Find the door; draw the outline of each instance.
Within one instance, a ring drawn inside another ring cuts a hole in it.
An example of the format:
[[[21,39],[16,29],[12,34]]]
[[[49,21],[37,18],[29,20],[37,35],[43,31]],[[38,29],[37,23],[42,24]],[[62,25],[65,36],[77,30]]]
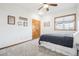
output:
[[[40,22],[41,21],[34,19],[32,21],[32,39],[35,39],[40,37]]]

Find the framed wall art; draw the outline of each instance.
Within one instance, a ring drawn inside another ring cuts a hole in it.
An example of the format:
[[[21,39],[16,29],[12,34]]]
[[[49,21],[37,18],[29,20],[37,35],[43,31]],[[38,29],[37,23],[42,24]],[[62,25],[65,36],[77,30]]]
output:
[[[44,27],[50,27],[50,22],[44,22]]]
[[[28,22],[26,20],[24,23],[23,21],[23,26],[26,27],[28,26]]]
[[[8,24],[13,25],[15,24],[15,16],[8,15]]]
[[[22,22],[20,21],[17,22],[18,26],[22,26]]]
[[[20,16],[19,19],[19,21],[21,21],[23,26],[26,27],[28,26],[28,18],[27,18]]]

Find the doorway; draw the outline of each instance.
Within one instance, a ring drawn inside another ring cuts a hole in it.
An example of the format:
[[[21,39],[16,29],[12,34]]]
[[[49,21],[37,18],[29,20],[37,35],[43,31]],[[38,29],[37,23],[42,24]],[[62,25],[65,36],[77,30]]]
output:
[[[40,21],[36,19],[32,19],[32,39],[36,39],[40,37]]]

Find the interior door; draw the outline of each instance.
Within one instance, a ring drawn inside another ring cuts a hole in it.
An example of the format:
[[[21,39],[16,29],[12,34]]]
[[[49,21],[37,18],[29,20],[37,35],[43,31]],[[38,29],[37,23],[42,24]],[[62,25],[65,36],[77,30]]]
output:
[[[41,21],[34,19],[32,21],[32,39],[35,39],[40,37],[40,22]]]

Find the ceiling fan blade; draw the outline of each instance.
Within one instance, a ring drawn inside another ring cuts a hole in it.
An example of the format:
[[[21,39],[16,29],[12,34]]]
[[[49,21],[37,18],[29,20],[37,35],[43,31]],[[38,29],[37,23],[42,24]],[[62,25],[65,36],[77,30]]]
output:
[[[43,7],[42,5],[38,10],[42,9]]]
[[[45,4],[49,4],[47,3],[42,3]]]
[[[49,4],[47,5],[53,6],[57,6],[57,4]]]

